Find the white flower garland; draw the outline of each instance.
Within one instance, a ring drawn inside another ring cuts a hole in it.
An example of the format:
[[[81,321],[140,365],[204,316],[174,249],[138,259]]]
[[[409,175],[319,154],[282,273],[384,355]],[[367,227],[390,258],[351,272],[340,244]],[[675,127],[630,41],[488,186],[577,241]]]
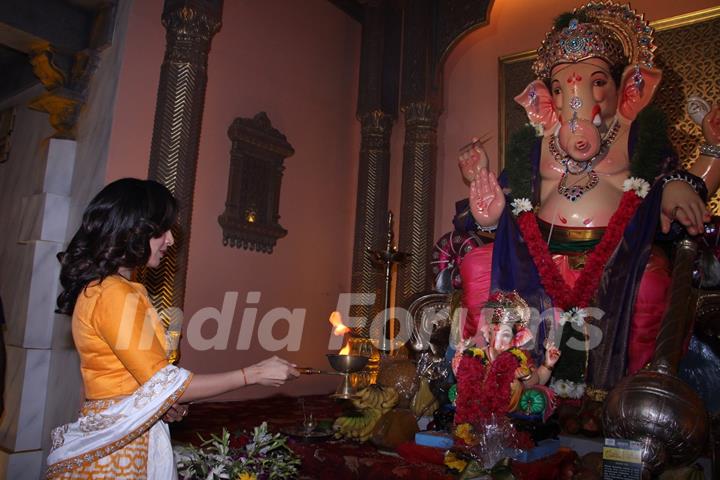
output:
[[[635,177],[630,177],[624,181],[623,186],[623,191],[625,192],[633,190],[637,196],[641,198],[645,198],[649,192],[650,188],[650,184],[643,179]]]
[[[559,322],[562,327],[568,321],[581,328],[585,323],[585,319],[590,315],[587,309],[581,308],[573,308],[568,311],[564,311],[560,316]]]
[[[556,379],[551,380],[550,388],[560,397],[565,398],[579,399],[583,397],[586,386],[586,384],[578,382],[578,383],[568,380]]]
[[[526,198],[519,198],[512,201],[511,205],[513,209],[512,211],[513,215],[517,216],[524,212],[528,212],[533,210],[532,204],[530,200]]]

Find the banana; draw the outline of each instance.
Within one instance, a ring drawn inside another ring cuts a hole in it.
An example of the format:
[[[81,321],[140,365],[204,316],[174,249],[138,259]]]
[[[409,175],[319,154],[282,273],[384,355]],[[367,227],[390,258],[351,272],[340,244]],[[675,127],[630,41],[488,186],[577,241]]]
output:
[[[360,415],[347,415],[339,417],[334,421],[333,428],[335,431],[335,438],[341,438],[343,437],[361,442],[367,441],[371,436],[374,429],[381,417],[397,403],[398,399],[398,393],[394,388],[372,385],[361,390],[353,397],[352,402],[354,406],[358,411]]]
[[[393,388],[389,387],[384,391],[383,400],[380,405],[383,410],[388,411],[394,407],[397,403],[399,398],[399,393]]]
[[[431,414],[439,407],[439,403],[430,390],[427,379],[422,379],[419,389],[413,399],[411,407],[413,413],[417,417]]]
[[[367,388],[369,391],[366,403],[366,408],[371,408],[376,407],[380,398],[380,393],[377,386],[372,386]]]
[[[345,428],[346,424],[349,419],[348,417],[341,416],[336,419],[333,425],[334,430],[338,430],[341,431]]]
[[[369,388],[365,388],[357,392],[357,393],[352,400],[353,405],[358,409],[362,410],[367,407],[370,392]]]
[[[364,418],[360,416],[356,416],[358,417],[351,417],[351,421],[349,423],[349,430],[355,430],[359,428],[363,424]]]
[[[352,437],[357,439],[358,438],[367,431],[368,427],[374,423],[370,417],[363,416],[361,420],[359,421],[357,426],[352,432]]]
[[[371,419],[369,419],[369,420],[363,429],[358,432],[360,438],[361,437],[371,434],[373,430],[378,421],[379,417],[375,417]]]

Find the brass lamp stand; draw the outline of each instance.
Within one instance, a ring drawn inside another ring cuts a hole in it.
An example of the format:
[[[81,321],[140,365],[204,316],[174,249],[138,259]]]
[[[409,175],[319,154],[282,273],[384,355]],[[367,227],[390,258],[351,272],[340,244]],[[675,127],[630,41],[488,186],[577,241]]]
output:
[[[384,306],[383,315],[384,315],[382,327],[378,332],[373,332],[371,327],[370,337],[374,339],[377,335],[377,348],[382,352],[388,352],[392,353],[396,347],[395,342],[396,333],[395,330],[395,322],[390,322],[389,311],[390,313],[390,295],[392,275],[392,269],[394,265],[403,263],[409,256],[410,254],[398,251],[397,246],[393,245],[393,214],[389,210],[387,220],[387,241],[385,250],[381,251],[368,249],[368,253],[372,256],[372,260],[376,265],[384,267],[385,271],[384,286]],[[389,339],[388,336],[388,323],[389,325]]]

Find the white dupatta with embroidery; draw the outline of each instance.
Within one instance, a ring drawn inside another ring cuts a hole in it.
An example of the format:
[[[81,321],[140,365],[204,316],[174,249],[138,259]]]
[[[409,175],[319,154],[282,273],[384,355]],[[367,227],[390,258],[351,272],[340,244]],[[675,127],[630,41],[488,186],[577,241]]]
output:
[[[130,395],[99,412],[80,417],[77,421],[53,429],[51,454],[47,458],[48,469],[45,475],[49,478],[74,469],[84,464],[91,463],[125,446],[149,429],[148,468],[148,480],[177,479],[177,474],[167,424],[160,419],[171,405],[177,402],[191,380],[192,373],[176,366],[168,365],[160,370]]]

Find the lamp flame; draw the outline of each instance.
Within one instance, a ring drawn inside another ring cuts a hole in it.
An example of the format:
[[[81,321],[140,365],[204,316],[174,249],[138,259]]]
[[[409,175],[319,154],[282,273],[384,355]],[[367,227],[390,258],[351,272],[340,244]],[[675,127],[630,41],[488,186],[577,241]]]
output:
[[[346,343],[344,347],[337,353],[340,355],[349,355],[350,353],[350,347],[349,343]]]
[[[329,322],[333,325],[333,334],[337,336],[341,336],[345,334],[350,331],[350,328],[345,325],[342,320],[342,317],[340,313],[335,311],[330,314]]]

